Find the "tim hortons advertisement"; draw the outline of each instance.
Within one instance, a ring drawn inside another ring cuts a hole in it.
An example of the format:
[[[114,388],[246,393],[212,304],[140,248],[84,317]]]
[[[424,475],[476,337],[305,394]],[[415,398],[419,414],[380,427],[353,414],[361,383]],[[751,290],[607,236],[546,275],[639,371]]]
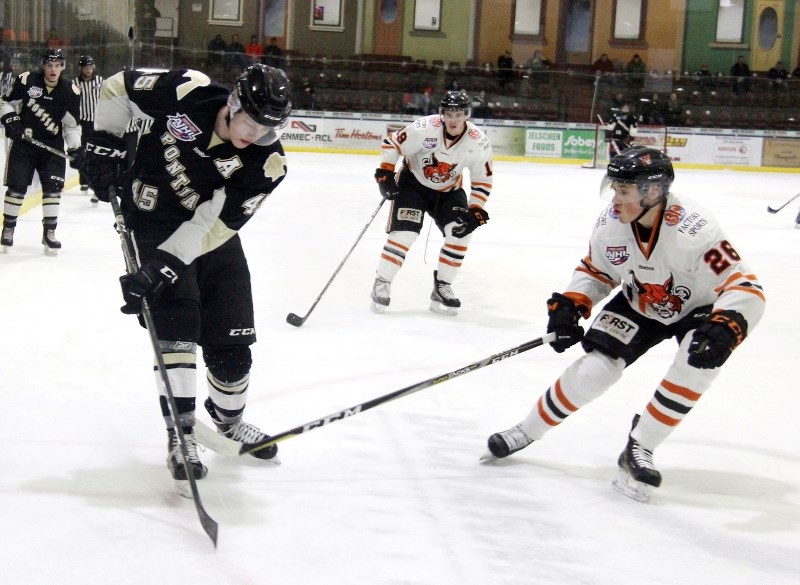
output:
[[[386,122],[333,118],[290,118],[289,123],[283,131],[280,138],[284,146],[315,149],[320,148],[353,149],[360,150],[378,150],[385,134]]]

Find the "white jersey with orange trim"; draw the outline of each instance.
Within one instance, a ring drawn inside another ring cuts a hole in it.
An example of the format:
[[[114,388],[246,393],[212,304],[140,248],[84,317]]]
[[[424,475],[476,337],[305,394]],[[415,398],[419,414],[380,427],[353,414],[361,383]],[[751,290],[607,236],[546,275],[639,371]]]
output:
[[[589,309],[621,284],[629,303],[634,310],[650,319],[666,324],[675,322],[699,307],[713,304],[713,310],[733,310],[743,314],[752,330],[764,312],[765,296],[756,276],[742,259],[711,214],[694,202],[670,194],[650,234],[636,223],[624,224],[619,221],[611,205],[598,216],[591,238],[589,253],[576,269],[565,294]]]
[[[393,171],[400,156],[404,157],[403,163],[422,185],[438,191],[448,191],[462,187],[464,169],[469,169],[470,189],[468,202],[470,206],[484,207],[490,194],[492,186],[492,148],[489,140],[483,132],[468,120],[463,134],[452,141],[446,137],[444,124],[439,114],[419,118],[400,130],[391,133],[382,141],[381,168]]]

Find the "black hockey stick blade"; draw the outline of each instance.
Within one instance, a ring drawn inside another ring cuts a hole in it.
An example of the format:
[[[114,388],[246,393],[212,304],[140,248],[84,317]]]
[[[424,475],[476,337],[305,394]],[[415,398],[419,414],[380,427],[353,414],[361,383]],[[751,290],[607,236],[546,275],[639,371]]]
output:
[[[359,414],[380,405],[412,394],[441,383],[515,356],[532,349],[549,343],[555,340],[555,332],[524,343],[505,351],[493,355],[453,371],[426,380],[348,408],[339,411],[284,432],[275,435],[266,440],[255,443],[246,443],[240,446],[239,455],[250,454],[292,437],[326,426],[331,423]]]
[[[302,326],[305,321],[305,318],[299,316],[294,313],[289,313],[286,318],[287,323],[296,327]]]
[[[372,214],[367,222],[362,229],[352,246],[333,273],[303,318],[293,313],[287,314],[286,322],[296,327],[300,327],[307,320],[350,256],[381,209],[387,198],[384,196],[375,210]]]
[[[783,204],[776,208],[769,206],[767,208],[768,213],[772,214],[776,214],[787,206],[800,196],[800,192],[792,197]]]

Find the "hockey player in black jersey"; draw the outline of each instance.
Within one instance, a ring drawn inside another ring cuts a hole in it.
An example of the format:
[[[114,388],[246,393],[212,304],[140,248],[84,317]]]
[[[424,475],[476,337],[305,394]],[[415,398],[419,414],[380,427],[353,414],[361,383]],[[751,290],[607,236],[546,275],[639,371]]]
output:
[[[212,82],[204,73],[187,69],[165,72],[124,71],[109,77],[103,85],[95,113],[95,131],[87,142],[84,170],[97,197],[107,201],[121,171],[121,208],[141,266],[137,273],[120,277],[126,315],[141,313],[143,299],[147,298],[179,412],[173,414],[186,435],[190,468],[198,480],[208,471],[198,458],[194,432],[196,388],[196,347],[202,347],[209,396],[204,404],[220,433],[240,442],[254,442],[268,438],[257,427],[242,420],[248,390],[251,365],[250,345],[256,341],[250,275],[238,232],[286,176],[286,160],[276,132],[284,124],[291,111],[289,82],[283,71],[259,64],[248,67],[236,82],[233,92]],[[161,410],[168,429],[168,467],[176,481],[187,479],[167,400],[159,382]],[[134,148],[123,137],[132,119],[141,119],[147,128]],[[277,445],[253,454],[276,463]],[[136,151],[127,156],[130,168],[122,168],[126,152]]]
[[[65,60],[60,49],[48,49],[41,58],[41,70],[25,72],[19,75],[8,94],[0,102],[0,120],[5,128],[6,136],[13,141],[8,154],[5,181],[7,188],[4,202],[1,244],[5,252],[13,245],[14,232],[26,192],[33,180],[34,172],[38,173],[42,187],[43,229],[43,243],[46,253],[53,255],[62,247],[55,235],[66,168],[66,159],[23,140],[23,136],[33,139],[58,150],[63,150],[65,141],[71,155],[80,152],[81,130],[78,122],[79,90],[62,78]]]

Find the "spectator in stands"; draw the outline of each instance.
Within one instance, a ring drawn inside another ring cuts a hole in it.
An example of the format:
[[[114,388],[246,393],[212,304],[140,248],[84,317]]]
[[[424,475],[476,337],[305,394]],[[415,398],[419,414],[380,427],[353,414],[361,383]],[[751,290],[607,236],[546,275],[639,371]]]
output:
[[[598,59],[592,64],[592,68],[596,75],[601,76],[608,74],[613,74],[615,70],[613,62],[611,61],[606,53],[602,53]]]
[[[732,87],[732,91],[736,94],[742,94],[747,92],[750,90],[751,82],[751,71],[743,55],[739,55],[735,64],[731,67],[730,72]]]
[[[643,87],[647,71],[645,63],[641,59],[639,54],[634,54],[631,60],[625,66],[626,79],[631,88],[638,90]]]
[[[274,67],[283,68],[283,55],[282,50],[277,46],[277,37],[272,37],[269,44],[265,46],[263,51],[265,64]]]
[[[781,89],[785,91],[788,77],[788,72],[784,67],[783,63],[780,60],[776,62],[775,66],[769,69],[768,73],[768,77],[770,81],[770,85],[773,90]]]
[[[472,118],[487,119],[491,118],[491,112],[485,90],[482,90],[478,93],[472,95]]]
[[[699,70],[694,73],[695,80],[698,84],[704,91],[714,85],[714,81],[713,76],[711,72],[708,67],[707,63],[702,63]]]
[[[549,79],[547,71],[550,67],[551,63],[547,58],[542,55],[541,51],[537,49],[529,59],[525,63],[524,67],[526,75],[535,83],[547,83]]]
[[[239,40],[238,34],[233,34],[231,37],[231,43],[228,45],[226,53],[226,67],[239,67],[239,69],[243,69],[248,66],[245,54],[245,48]]]
[[[664,123],[668,126],[678,126],[682,125],[682,120],[683,106],[679,98],[678,93],[673,91],[671,93],[664,109]]]
[[[315,89],[313,84],[308,75],[305,73],[301,76],[301,80],[297,90],[296,105],[297,109],[306,110],[314,110],[314,97]]]
[[[653,93],[650,98],[646,100],[643,97],[641,112],[639,118],[639,122],[648,125],[661,125],[665,124],[664,117],[665,112],[658,93]]]
[[[263,52],[261,43],[258,40],[258,35],[251,35],[250,42],[245,49],[245,52],[248,58],[249,64],[256,63],[261,63],[263,58]]]
[[[501,89],[512,80],[514,63],[510,51],[506,50],[503,54],[499,56],[497,60],[498,78],[499,84]]]
[[[613,115],[620,112],[622,108],[627,102],[623,91],[617,91],[614,97],[611,101],[609,105],[609,116]]]
[[[227,44],[219,33],[209,43],[207,47],[208,51],[207,59],[209,65],[221,65],[222,63],[224,54],[227,50]]]

